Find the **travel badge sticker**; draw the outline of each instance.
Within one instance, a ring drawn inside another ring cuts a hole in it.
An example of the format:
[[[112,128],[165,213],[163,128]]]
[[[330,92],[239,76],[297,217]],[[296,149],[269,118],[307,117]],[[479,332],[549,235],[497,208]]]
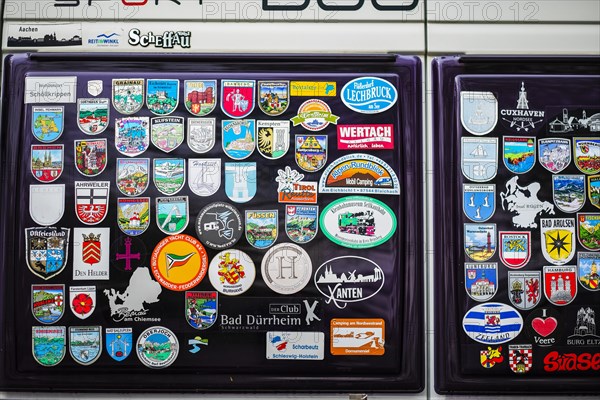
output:
[[[111,259],[111,265],[118,270],[124,272],[129,272],[143,265],[147,265],[147,260],[148,252],[143,240],[131,236],[119,235],[117,239],[112,242],[110,252],[116,256]],[[149,202],[149,198],[145,198]]]
[[[573,334],[567,337],[566,344],[570,346],[579,346],[596,347],[600,346],[600,337],[597,333],[596,326],[596,321],[595,317],[597,308],[587,307],[580,307],[576,315],[574,327],[572,329]],[[593,356],[597,359],[597,355]]]
[[[277,176],[275,180],[278,184],[277,193],[278,191],[278,201],[281,203],[309,203],[316,204],[317,200],[317,182],[303,181],[304,175],[295,170],[293,170],[287,165],[284,170],[280,169],[277,170]]]
[[[206,158],[198,159],[188,158],[188,184],[193,193],[202,197],[207,197],[216,193],[221,185],[221,158],[212,159]]]
[[[580,243],[586,250],[593,251],[600,251],[600,213],[577,213],[577,237]]]
[[[256,275],[256,269],[254,263],[249,255],[242,251],[234,249],[228,249],[217,254],[211,261],[208,274],[211,285],[220,293],[229,296],[236,296],[245,293],[253,285]]]
[[[515,373],[520,374],[526,373],[530,371],[532,367],[533,363],[533,352],[531,343],[526,345],[509,345],[509,352],[508,357],[510,369]]]
[[[43,183],[50,183],[56,181],[61,175],[64,169],[64,145],[60,144],[61,145],[31,145],[31,163],[30,170],[35,179]]]
[[[177,108],[179,101],[179,79],[148,79],[147,81],[146,100],[147,109],[154,114],[161,116],[171,114]]]
[[[295,135],[295,156],[296,164],[303,170],[307,172],[317,172],[325,166],[327,159],[328,139],[327,135]]]
[[[553,191],[553,199],[554,203],[560,211],[567,213],[573,213],[579,211],[584,205],[586,201],[585,186],[585,175],[552,175]]]
[[[146,158],[136,158],[132,159],[126,158],[117,158],[116,173],[116,181],[117,187],[122,194],[131,197],[139,196],[145,192],[149,183],[150,159]]]
[[[544,294],[546,298],[550,303],[559,306],[569,305],[574,299],[576,297],[578,288],[577,281],[577,266],[543,266],[543,280]]]
[[[104,289],[103,293],[107,298],[110,310],[111,319],[115,322],[134,322],[132,321],[147,322],[160,321],[160,318],[148,318],[146,317],[152,307],[150,305],[160,301],[159,297],[162,292],[162,286],[157,282],[152,279],[149,268],[145,267],[138,267],[133,272],[124,290],[120,291],[114,288],[110,288]]]
[[[314,239],[318,231],[318,213],[319,207],[311,205],[286,205],[285,222],[285,230],[288,237],[294,242],[300,244],[304,244],[309,242]]]
[[[294,127],[300,125],[304,128],[310,131],[320,131],[326,128],[331,123],[336,125],[340,117],[331,113],[331,109],[327,103],[318,99],[310,99],[301,104],[295,117],[291,118]]]
[[[345,84],[340,93],[340,97],[343,103],[350,109],[356,112],[364,114],[375,114],[383,112],[391,108],[396,104],[398,97],[398,93],[396,87],[387,80],[376,77],[361,77],[352,80]]]
[[[258,81],[259,108],[267,115],[272,116],[278,116],[284,113],[287,109],[289,105],[289,81]]]
[[[151,141],[153,145],[164,152],[169,153],[181,145],[184,140],[184,117],[156,117],[151,119]]]
[[[467,256],[474,261],[480,262],[484,262],[492,258],[496,251],[496,242],[497,238],[496,231],[496,224],[474,224],[464,223],[464,248]]]
[[[470,91],[460,91],[460,117],[463,128],[472,134],[479,136],[485,135],[491,132],[497,124],[498,106],[497,100],[492,92]]]
[[[498,289],[498,267],[497,263],[465,263],[465,288],[468,295],[475,301],[483,302],[489,300],[494,297]]]
[[[137,197],[133,198],[117,198],[117,223],[121,231],[127,235],[132,236],[137,236],[146,231],[150,224],[150,197]]]
[[[175,334],[170,330],[164,327],[159,326],[155,326],[149,328],[142,332],[138,338],[135,346],[137,355],[142,364],[150,368],[156,369],[165,368],[174,363],[177,358],[179,351],[179,342]]]
[[[96,135],[102,133],[108,126],[110,113],[109,100],[108,98],[88,98],[86,99],[78,99],[78,128],[84,133],[90,135]]]
[[[128,115],[134,114],[142,108],[144,100],[144,79],[112,79],[112,103],[115,110],[121,114]]]
[[[110,186],[110,181],[75,181],[75,210],[78,220],[87,225],[95,225],[103,221],[107,214],[109,202]]]
[[[537,182],[533,182],[525,187],[518,184],[519,176],[513,176],[505,185],[506,191],[500,193],[500,197],[502,209],[513,213],[512,222],[516,228],[538,228],[536,218],[542,214],[555,215],[554,205],[547,201],[543,201],[538,198],[538,194],[542,186]]]
[[[242,160],[247,158],[253,153],[256,146],[255,124],[255,120],[251,120],[222,120],[222,148],[227,156],[235,160]]]
[[[257,130],[257,148],[259,153],[264,157],[271,160],[279,159],[287,153],[290,143],[290,128],[289,121],[262,121],[260,120],[256,122]]]
[[[215,125],[215,118],[188,118],[187,139],[187,143],[189,148],[196,153],[202,154],[211,150],[214,146],[216,140]]]
[[[481,366],[487,369],[491,368],[498,364],[502,363],[504,361],[504,357],[502,354],[502,345],[495,348],[488,346],[486,350],[480,350],[480,360]]]
[[[498,167],[498,138],[477,138],[463,137],[461,140],[461,168],[464,176],[468,179],[475,182],[485,182],[491,180],[496,176]]]
[[[385,319],[361,319],[335,318],[331,320],[330,331],[331,342],[330,343],[330,353],[334,356],[383,356],[385,353]]]
[[[216,80],[184,80],[184,91],[185,107],[192,115],[200,117],[210,114],[215,108],[217,101],[217,84]]]
[[[43,143],[50,143],[55,141],[62,135],[64,127],[64,106],[41,107],[37,106],[32,106],[32,126],[31,126],[34,137],[39,141]]]
[[[115,146],[120,153],[129,157],[139,156],[147,150],[150,142],[149,127],[149,117],[127,117],[125,118],[118,118],[115,122]]]
[[[476,184],[463,184],[463,211],[468,219],[474,222],[484,222],[490,219],[494,215],[496,208],[496,201],[495,197],[496,193],[496,184],[490,184],[478,185]]]
[[[73,235],[73,280],[109,280],[110,235],[110,228],[96,227],[87,227],[85,228],[74,228]]]
[[[274,244],[277,239],[279,227],[278,220],[278,210],[245,210],[245,234],[249,244],[259,249],[265,249]]]
[[[227,203],[221,202],[214,202],[204,207],[199,213],[196,220],[196,228],[197,236],[204,245],[212,249],[221,250],[231,247],[240,239],[244,230],[241,213],[235,207]]]
[[[52,324],[57,322],[64,315],[65,285],[43,285],[32,285],[31,290],[31,308],[34,318],[39,322],[43,324]]]
[[[600,276],[599,272],[600,264],[600,253],[590,252],[578,252],[577,257],[577,262],[579,282],[585,289],[592,291],[600,291]]]
[[[294,294],[300,292],[308,283],[311,279],[312,271],[312,263],[308,253],[299,246],[291,243],[280,243],[268,250],[264,256],[261,263],[261,272],[264,282],[270,289],[279,294],[286,295]]]
[[[338,150],[352,150],[356,151],[369,150],[394,150],[394,124],[353,124],[351,125],[338,125],[337,130],[337,146]]]
[[[578,169],[585,174],[591,175],[600,173],[600,138],[594,137],[590,137],[588,138],[573,138],[574,161]]]
[[[87,177],[94,177],[102,173],[106,167],[107,163],[107,139],[101,139],[87,140],[74,140],[75,165],[78,172]]]
[[[531,108],[528,99],[524,81],[522,81],[520,89],[516,98],[516,109],[500,109],[500,115],[505,127],[520,133],[524,133],[532,131],[544,121],[545,112]]]
[[[156,221],[157,225],[162,232],[171,235],[177,234],[183,232],[189,223],[189,205],[187,196],[176,196],[172,197],[156,197]]]
[[[253,80],[227,80],[223,79],[221,82],[221,109],[226,115],[232,118],[243,118],[249,115],[254,110],[255,104],[255,92],[256,82]]]
[[[503,159],[505,167],[512,173],[517,174],[521,174],[529,172],[535,164],[536,160],[536,141],[535,137],[503,136]]]
[[[218,314],[218,292],[214,291],[185,291],[185,316],[189,325],[195,329],[202,330],[210,328],[216,322]]]
[[[550,219],[541,219],[540,231],[542,252],[546,260],[551,263],[557,265],[562,265],[571,261],[574,257],[576,248],[575,237],[575,219],[571,218],[554,218]]]
[[[33,274],[45,280],[52,278],[62,272],[67,264],[70,228],[41,227],[39,228],[25,228],[26,263],[28,267]]]
[[[88,318],[94,311],[96,307],[96,286],[71,286],[69,289],[69,302],[71,310],[76,317],[82,319],[82,320]]]
[[[87,91],[90,95],[95,97],[99,95],[103,92],[104,87],[103,82],[102,80],[91,80],[87,81]]]
[[[587,179],[588,196],[590,203],[596,207],[596,208],[600,208],[600,175],[595,175],[593,176],[588,176]]]
[[[243,163],[225,163],[225,191],[228,198],[237,203],[245,203],[251,200],[256,195],[257,185],[257,167],[255,162],[245,162]]]
[[[531,309],[538,305],[541,299],[541,295],[542,279],[540,271],[508,271],[508,295],[511,302],[517,309],[527,310]]]
[[[546,112],[549,120],[552,116],[556,116],[555,119],[548,123],[548,133],[559,133],[561,134],[573,132],[588,132],[592,133],[600,131],[600,113],[596,112],[598,109],[592,106],[582,107],[570,107],[570,110],[561,106],[556,106],[552,107],[548,107]]]
[[[66,341],[67,334],[65,326],[32,326],[32,350],[33,356],[36,362],[45,367],[52,367],[58,365],[63,359],[66,353],[67,346]]]
[[[473,307],[466,313],[462,321],[463,329],[469,338],[477,342],[490,345],[496,345],[505,343],[510,341],[517,337],[523,328],[523,319],[517,310],[510,306],[502,303],[484,303]]]
[[[531,257],[531,231],[499,231],[500,252],[499,256],[503,264],[512,269],[517,269],[521,268],[527,264]]]
[[[29,213],[32,220],[39,225],[49,226],[54,225],[61,220],[64,214],[65,200],[65,184],[55,184],[35,185],[31,184],[29,188]]]
[[[560,173],[571,164],[571,141],[567,138],[538,138],[538,155],[540,164],[547,170],[553,173]]]
[[[120,362],[126,359],[131,354],[133,347],[132,328],[105,328],[105,346],[107,354],[116,361]]]
[[[525,324],[529,336],[536,345],[540,347],[549,347],[558,343],[562,337],[562,330],[558,329],[561,318],[560,310],[555,307],[549,308],[538,308],[530,312]]]
[[[182,234],[168,236],[160,241],[154,249],[151,258],[151,266],[152,274],[159,284],[169,290],[176,291],[184,291],[189,290],[198,285],[206,275],[209,265],[207,253],[201,243],[195,238],[191,236]]]
[[[69,350],[72,357],[76,362],[82,365],[90,365],[97,361],[102,351],[102,326],[71,326],[68,328],[69,334]]]
[[[153,161],[153,179],[156,189],[161,193],[168,196],[178,193],[185,186],[185,159],[181,158],[155,158]]]

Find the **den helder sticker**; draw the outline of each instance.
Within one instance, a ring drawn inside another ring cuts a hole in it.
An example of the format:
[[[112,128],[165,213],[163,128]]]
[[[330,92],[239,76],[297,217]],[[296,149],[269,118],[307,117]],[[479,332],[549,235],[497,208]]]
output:
[[[387,80],[375,77],[361,77],[349,81],[342,89],[340,95],[342,101],[348,108],[358,113],[369,114],[381,113],[391,108],[397,101],[398,97],[398,93],[395,87]]]
[[[462,125],[469,133],[479,136],[485,135],[491,132],[497,124],[498,104],[497,100],[492,92],[470,91],[460,91],[460,117]]]
[[[384,243],[392,237],[396,231],[397,223],[395,214],[387,205],[376,199],[364,196],[349,196],[337,200],[324,207],[320,217],[320,225],[323,232],[332,242],[344,247],[360,249],[375,247]]]
[[[171,365],[177,358],[179,351],[179,343],[177,337],[170,329],[160,326],[154,326],[143,331],[138,338],[136,345],[137,355],[141,362],[146,366],[150,368],[165,368]]]
[[[501,303],[487,303],[478,305],[469,310],[465,315],[462,322],[463,328],[466,334],[472,339],[480,343],[494,345],[509,342],[519,335],[523,327],[523,320],[520,314],[511,306]]]
[[[262,259],[261,268],[262,276],[265,283],[270,289],[279,294],[286,295],[294,294],[300,291],[307,285],[311,278],[312,272],[312,264],[308,253],[299,246],[292,243],[281,243],[268,250]]]
[[[208,274],[211,285],[220,293],[229,296],[236,296],[245,292],[253,285],[256,275],[256,269],[254,263],[249,255],[242,251],[235,249],[230,249],[219,252],[210,263]]]
[[[32,326],[32,351],[34,359],[41,365],[45,367],[51,367],[60,363],[63,359],[66,353],[66,339],[67,335],[65,326]]]
[[[36,228],[26,228],[25,232],[26,262],[28,267],[33,274],[45,280],[47,280],[59,274],[66,267],[69,251],[69,244],[70,228],[38,227]]]
[[[154,278],[164,287],[170,290],[177,291],[185,291],[191,289],[200,283],[206,274],[208,267],[208,257],[205,250],[200,241],[191,236],[183,234],[167,236],[157,244],[151,256],[151,267]]]
[[[110,241],[110,228],[102,227],[91,226],[83,228],[74,228],[73,235],[73,280],[108,280],[110,271],[109,269]]]

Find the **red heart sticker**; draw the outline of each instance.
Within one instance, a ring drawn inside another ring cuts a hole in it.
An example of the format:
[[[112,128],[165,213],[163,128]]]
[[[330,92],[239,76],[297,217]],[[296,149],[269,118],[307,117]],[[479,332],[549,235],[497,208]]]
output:
[[[557,320],[553,317],[549,317],[545,319],[539,318],[541,317],[537,317],[533,319],[531,324],[533,329],[540,335],[543,337],[546,337],[553,333],[557,326]]]

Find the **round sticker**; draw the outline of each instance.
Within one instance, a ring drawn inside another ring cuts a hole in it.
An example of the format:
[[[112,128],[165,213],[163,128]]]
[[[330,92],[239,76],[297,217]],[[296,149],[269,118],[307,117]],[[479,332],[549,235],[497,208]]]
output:
[[[312,264],[309,255],[300,246],[290,243],[281,243],[270,249],[265,255],[262,261],[261,268],[263,278],[268,287],[277,293],[285,295],[293,294],[299,292],[307,285],[311,278],[312,272]]]
[[[201,242],[206,246],[212,249],[221,250],[231,247],[242,237],[243,227],[241,215],[237,209],[231,205],[223,202],[216,202],[208,205],[203,208],[198,215],[196,223],[196,232]]]
[[[158,326],[148,328],[141,333],[137,341],[137,355],[141,362],[148,367],[157,369],[161,368],[165,368],[171,365],[177,358],[179,350],[179,344],[176,336],[172,331],[164,327]]]
[[[194,287],[200,283],[206,274],[208,266],[208,258],[205,250],[201,243],[195,238],[191,236],[182,234],[184,235],[173,235],[165,238],[157,244],[152,254],[151,261],[152,272],[156,280],[164,287],[170,290],[177,291],[185,291]]]
[[[225,295],[236,296],[246,292],[252,285],[255,279],[256,273],[255,265],[249,255],[239,250],[233,249],[229,249],[218,253],[212,260],[210,264],[208,273],[211,284],[216,290]]]
[[[523,319],[517,310],[510,306],[502,303],[486,303],[477,305],[469,310],[465,315],[462,322],[463,328],[466,334],[472,339],[480,343],[494,345],[505,343],[510,341],[517,337],[523,328]]]
[[[526,330],[530,338],[535,345],[542,347],[547,347],[559,344],[562,342],[562,330],[559,325],[562,320],[564,326],[564,319],[562,319],[559,310],[554,307],[549,307],[547,308],[537,308],[530,313],[525,323]]]
[[[301,104],[298,110],[298,115],[292,118],[293,126],[297,126],[299,123],[304,128],[310,131],[319,131],[324,129],[331,123],[336,124],[339,117],[331,113],[331,109],[328,104],[321,100],[317,99],[310,99]]]

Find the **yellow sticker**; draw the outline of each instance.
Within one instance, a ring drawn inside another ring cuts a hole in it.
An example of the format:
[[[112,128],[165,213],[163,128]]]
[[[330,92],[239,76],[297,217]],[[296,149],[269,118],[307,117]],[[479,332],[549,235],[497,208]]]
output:
[[[208,267],[208,259],[207,254],[203,246],[196,238],[184,234],[169,236],[157,244],[152,254],[151,263],[152,272],[156,280],[164,287],[170,290],[177,291],[183,291],[191,289],[200,283],[206,274]]]
[[[293,96],[319,97],[326,96],[334,97],[337,93],[336,88],[336,82],[323,82],[301,81],[292,81],[290,84],[290,95]]]

